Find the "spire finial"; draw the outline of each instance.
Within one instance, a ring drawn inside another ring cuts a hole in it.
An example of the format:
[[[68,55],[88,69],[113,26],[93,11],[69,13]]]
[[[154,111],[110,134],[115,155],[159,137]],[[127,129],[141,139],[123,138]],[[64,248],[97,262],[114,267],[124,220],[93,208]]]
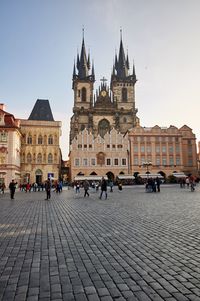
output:
[[[120,41],[122,41],[122,27],[120,27]]]
[[[82,37],[84,40],[84,25],[82,25]]]

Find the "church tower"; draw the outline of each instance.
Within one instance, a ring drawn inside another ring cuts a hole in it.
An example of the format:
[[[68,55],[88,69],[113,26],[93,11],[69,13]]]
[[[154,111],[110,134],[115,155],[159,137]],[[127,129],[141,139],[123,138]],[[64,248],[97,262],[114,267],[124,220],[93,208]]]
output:
[[[128,54],[128,52],[126,57],[124,50],[122,39],[122,32],[121,34],[120,41],[119,56],[115,55],[115,60],[111,77],[111,89],[113,96],[113,98],[116,103],[116,105],[119,116],[120,131],[123,132],[135,126],[139,123],[139,119],[136,115],[138,110],[135,107],[135,85],[136,81],[135,67],[133,62],[133,70],[131,75],[129,71],[130,68]]]
[[[90,73],[91,66],[90,59],[90,53],[87,57],[85,46],[84,37],[84,30],[83,35],[80,57],[77,53],[77,60],[74,64],[73,73],[73,83],[72,87],[74,91],[74,98],[73,115],[71,119],[70,142],[71,142],[73,138],[77,135],[79,131],[83,130],[84,128],[88,128],[89,119],[88,118],[88,110],[92,109],[93,103],[93,87],[95,80],[94,70],[94,66],[92,63],[92,69]]]
[[[105,134],[110,132],[113,129],[122,134],[125,134],[129,129],[135,127],[139,122],[137,115],[137,110],[135,107],[135,88],[136,78],[134,64],[132,75],[129,71],[129,63],[128,54],[125,56],[123,44],[121,35],[119,54],[117,58],[117,54],[116,56],[111,77],[111,84],[107,85],[107,81],[104,77],[101,79],[101,83],[95,94],[93,93],[95,78],[94,69],[94,65],[90,63],[90,55],[86,53],[84,38],[83,35],[80,57],[78,53],[76,62],[74,62],[73,75],[73,82],[72,87],[74,91],[74,97],[73,116],[71,117],[70,130],[70,144],[77,134],[85,129],[87,129],[89,133],[93,134],[95,139],[99,135],[103,138]]]

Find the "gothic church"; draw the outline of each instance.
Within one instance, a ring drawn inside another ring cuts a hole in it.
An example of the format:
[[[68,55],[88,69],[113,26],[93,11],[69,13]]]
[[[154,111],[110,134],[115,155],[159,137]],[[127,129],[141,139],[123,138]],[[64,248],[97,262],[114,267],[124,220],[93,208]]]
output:
[[[125,54],[122,39],[122,37],[120,42],[119,55],[115,55],[115,62],[112,70],[110,88],[106,83],[105,77],[101,80],[102,82],[95,94],[93,94],[95,78],[94,65],[90,63],[90,55],[86,53],[84,38],[83,36],[81,53],[77,55],[76,65],[74,62],[73,79],[74,100],[73,115],[71,119],[70,134],[70,145],[74,137],[86,128],[90,132],[97,138],[98,133],[102,137],[113,128],[122,133],[126,133],[126,131],[140,122],[136,115],[137,111],[135,107],[135,88],[136,78],[134,64],[133,67],[132,74],[129,70],[129,62],[128,53],[126,57]]]

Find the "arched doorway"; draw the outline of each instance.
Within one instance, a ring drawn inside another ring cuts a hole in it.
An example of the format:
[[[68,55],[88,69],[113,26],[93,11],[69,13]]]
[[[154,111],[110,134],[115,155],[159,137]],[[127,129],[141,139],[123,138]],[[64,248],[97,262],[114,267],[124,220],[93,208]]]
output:
[[[108,177],[108,181],[114,181],[114,177],[115,178],[113,173],[110,171],[106,173],[107,177]]]
[[[39,169],[37,169],[35,173],[35,181],[39,186],[42,182],[42,178],[43,174],[41,170]]]

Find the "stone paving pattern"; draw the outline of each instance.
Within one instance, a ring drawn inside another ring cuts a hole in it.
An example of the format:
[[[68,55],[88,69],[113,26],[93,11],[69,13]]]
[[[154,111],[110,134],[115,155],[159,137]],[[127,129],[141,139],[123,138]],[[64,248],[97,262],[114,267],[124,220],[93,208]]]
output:
[[[59,196],[53,191],[51,201],[45,201],[45,192],[16,192],[14,201],[9,199],[9,194],[0,195],[0,300],[6,301],[17,300],[38,301],[58,300],[97,301],[125,300],[158,301],[164,300],[171,301],[200,300],[200,187],[193,193],[176,185],[171,187],[161,186],[161,193],[145,193],[143,186],[133,187],[125,187],[120,194],[114,186],[114,192],[108,194],[108,200],[98,200],[99,193],[90,192],[90,197],[83,198],[83,191],[76,195],[73,189],[63,191]]]

